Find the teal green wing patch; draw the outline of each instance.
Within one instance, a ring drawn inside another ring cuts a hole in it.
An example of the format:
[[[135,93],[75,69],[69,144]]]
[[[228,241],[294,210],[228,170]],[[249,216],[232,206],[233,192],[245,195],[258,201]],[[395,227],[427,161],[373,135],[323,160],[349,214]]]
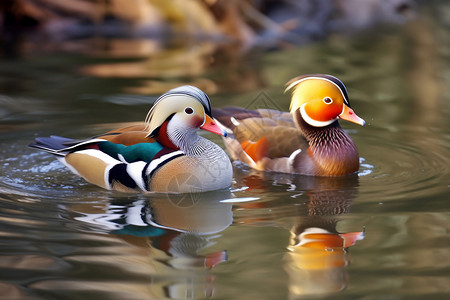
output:
[[[164,148],[162,145],[157,142],[149,143],[141,143],[129,146],[127,146],[120,144],[116,144],[108,141],[104,141],[99,143],[98,144],[99,149],[103,152],[107,154],[116,159],[120,160],[120,155],[129,163],[139,161],[143,161],[148,162],[152,161],[156,154]]]

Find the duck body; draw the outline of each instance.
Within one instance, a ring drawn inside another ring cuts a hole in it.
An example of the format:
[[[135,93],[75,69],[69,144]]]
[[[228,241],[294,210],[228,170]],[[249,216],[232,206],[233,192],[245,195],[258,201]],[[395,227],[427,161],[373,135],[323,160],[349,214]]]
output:
[[[29,147],[41,149],[53,154],[74,173],[82,177],[89,182],[109,190],[128,191],[173,192],[179,193],[211,191],[226,188],[230,185],[232,177],[231,163],[227,155],[219,146],[197,134],[198,127],[218,134],[222,133],[210,116],[211,114],[209,98],[200,90],[191,86],[184,86],[169,91],[158,98],[149,113],[146,122],[141,124],[122,128],[85,140],[76,140],[55,136],[37,138]]]
[[[248,110],[243,108],[231,107],[214,110],[214,116],[227,131],[229,135],[223,139],[232,159],[241,161],[258,170],[317,176],[340,176],[356,172],[359,168],[359,155],[356,146],[348,134],[340,127],[338,119],[344,119],[364,126],[364,121],[356,115],[350,107],[347,92],[344,85],[336,78],[329,75],[318,74],[302,76],[295,78],[288,83],[288,89],[293,89],[290,113],[269,109]]]

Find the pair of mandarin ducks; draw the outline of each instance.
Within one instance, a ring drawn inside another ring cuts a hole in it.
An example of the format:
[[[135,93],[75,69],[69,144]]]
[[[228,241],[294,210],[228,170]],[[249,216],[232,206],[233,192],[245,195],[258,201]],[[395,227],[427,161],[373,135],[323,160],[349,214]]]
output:
[[[209,191],[227,188],[231,185],[233,172],[230,159],[221,147],[197,134],[198,129],[209,131],[223,136],[224,143],[232,159],[242,161],[251,167],[258,170],[317,176],[340,176],[357,172],[359,168],[359,155],[354,142],[340,126],[338,120],[342,119],[361,125],[365,124],[364,120],[357,116],[350,107],[346,88],[340,80],[330,75],[317,74],[297,77],[288,82],[286,90],[292,90],[290,113],[267,109],[251,110],[233,107],[212,110],[210,100],[204,92],[194,86],[182,86],[171,90],[160,96],[153,104],[144,123],[111,131],[99,136],[83,140],[76,140],[55,136],[37,138],[28,146],[46,151],[54,155],[73,172],[89,182],[110,190],[129,191],[172,192],[180,193]]]

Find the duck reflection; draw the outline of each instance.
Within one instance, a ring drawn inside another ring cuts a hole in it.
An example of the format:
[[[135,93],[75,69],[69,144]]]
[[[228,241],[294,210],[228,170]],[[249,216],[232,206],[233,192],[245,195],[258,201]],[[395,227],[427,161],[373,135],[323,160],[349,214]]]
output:
[[[352,232],[340,232],[336,229],[341,215],[349,213],[352,202],[357,193],[358,183],[358,175],[339,177],[324,177],[273,175],[264,174],[259,172],[251,172],[243,182],[253,185],[248,188],[253,189],[258,193],[269,182],[289,184],[291,190],[307,191],[302,197],[294,198],[302,201],[306,198],[306,205],[299,205],[298,201],[287,203],[292,209],[280,208],[284,212],[289,211],[289,218],[282,218],[274,221],[289,229],[290,237],[286,253],[283,260],[285,269],[289,277],[288,284],[290,299],[297,299],[307,295],[316,295],[337,292],[346,288],[348,281],[347,267],[349,263],[349,257],[348,248],[355,245],[356,241],[364,239],[364,231]],[[277,209],[274,206],[275,216]]]
[[[308,192],[309,201],[306,216],[295,218],[294,224],[290,230],[291,237],[287,248],[288,252],[285,257],[285,268],[289,276],[289,294],[293,300],[307,294],[321,294],[341,291],[346,288],[348,282],[347,267],[349,263],[348,247],[353,246],[357,240],[364,239],[364,231],[340,233],[336,228],[339,220],[338,216],[348,213],[353,199],[356,193],[355,183],[357,183],[357,175],[352,178],[317,178],[311,179],[317,188]]]
[[[118,198],[111,200],[103,207],[95,207],[91,205],[79,205],[71,207],[72,219],[91,224],[116,236],[123,241],[143,249],[145,254],[151,257],[149,272],[152,272],[151,294],[157,298],[167,298],[180,299],[210,296],[214,293],[214,276],[207,270],[227,260],[227,251],[223,250],[208,252],[208,248],[214,245],[219,233],[229,226],[233,220],[231,204],[221,202],[231,197],[230,191],[214,191],[216,192],[189,194],[174,194],[160,195],[134,201]]]

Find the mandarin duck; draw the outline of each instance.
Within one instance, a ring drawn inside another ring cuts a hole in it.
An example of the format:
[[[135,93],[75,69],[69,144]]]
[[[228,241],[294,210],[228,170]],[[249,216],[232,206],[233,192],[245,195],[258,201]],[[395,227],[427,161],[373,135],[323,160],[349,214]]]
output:
[[[39,137],[28,146],[52,153],[74,173],[80,176],[89,182],[110,190],[127,191],[178,192],[199,192],[229,188],[232,178],[232,167],[229,158],[221,147],[197,134],[198,128],[218,134],[225,134],[212,119],[210,100],[204,92],[194,86],[182,86],[173,89],[160,96],[153,104],[143,124],[130,126],[111,131],[95,137],[83,140],[75,140],[57,136]]]
[[[340,176],[356,172],[359,168],[359,157],[357,149],[351,138],[340,126],[338,120],[343,119],[363,126],[365,121],[356,115],[350,107],[347,91],[343,83],[334,76],[322,74],[298,76],[288,82],[286,91],[292,90],[290,113],[269,109],[250,110],[237,107],[227,107],[219,109],[214,109],[213,114],[219,124],[229,134],[223,138],[227,149],[232,159],[241,161],[253,168],[259,170],[317,176]]]

